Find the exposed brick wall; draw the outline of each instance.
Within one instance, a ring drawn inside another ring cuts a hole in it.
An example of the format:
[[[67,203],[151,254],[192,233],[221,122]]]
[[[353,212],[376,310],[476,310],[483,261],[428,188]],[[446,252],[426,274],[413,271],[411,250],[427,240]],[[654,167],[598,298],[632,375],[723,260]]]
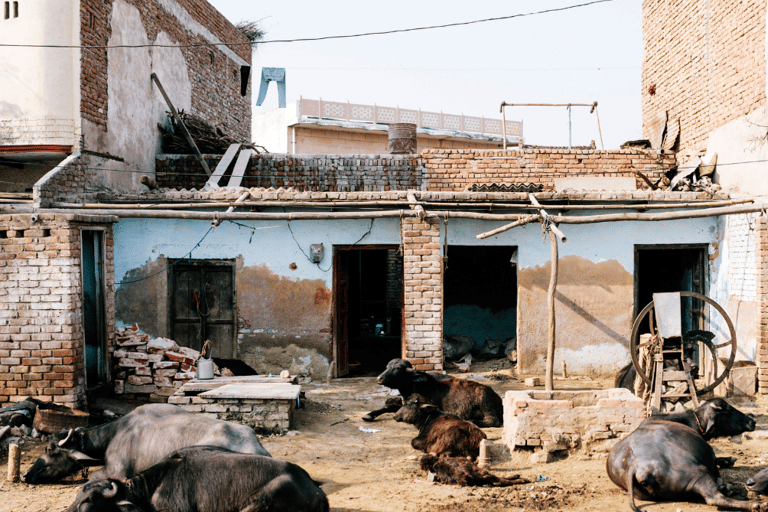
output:
[[[692,2],[661,0],[643,0],[643,34],[644,50],[642,80],[642,111],[644,136],[648,136],[647,124],[653,116],[666,110],[670,117],[679,117],[681,123],[680,149],[700,150],[705,148],[709,132],[766,104],[765,88],[766,84],[765,46],[766,30],[766,2],[762,0],[700,0]]]
[[[531,182],[544,184],[544,190],[554,190],[554,178],[587,177],[631,177],[636,179],[638,188],[648,187],[634,172],[639,171],[655,182],[665,172],[675,165],[674,154],[661,154],[652,150],[612,150],[525,149],[519,150],[476,151],[472,150],[432,150],[422,152],[428,191],[460,191],[473,184],[493,183],[508,184]]]
[[[80,228],[87,225],[77,215],[58,215],[42,213],[35,223],[30,215],[0,215],[0,403],[19,401],[28,396],[71,406],[84,406],[85,394],[81,270],[81,243]],[[106,320],[109,349],[113,343],[114,309],[114,286],[113,243],[111,223],[98,224],[105,227]]]
[[[440,245],[440,222],[436,219],[403,218],[402,223],[404,255],[404,333],[405,357],[419,370],[442,370],[443,281],[442,260]]]
[[[103,158],[86,155],[74,154],[63,162],[59,171],[40,180],[33,186],[33,199],[35,208],[42,208],[49,207],[53,202],[64,199],[69,195],[78,194],[85,200],[83,193],[88,185],[97,185],[101,181],[99,169],[105,166],[105,162]]]
[[[151,0],[126,0],[138,9],[149,40],[155,41],[159,32],[164,32],[181,45],[202,45],[182,48],[192,86],[192,112],[214,125],[222,128],[224,132],[240,140],[251,140],[251,87],[245,96],[240,96],[240,65],[234,62],[217,46],[213,46],[205,39],[189,31],[183,24],[164,9],[159,2]],[[81,117],[100,125],[106,131],[109,90],[107,84],[108,55],[105,49],[85,49],[81,52]],[[246,37],[205,0],[176,0],[179,5],[223,42],[234,43],[228,47],[250,65],[252,49]],[[80,33],[83,45],[107,45],[111,32],[110,23],[112,0],[83,0],[81,4]]]
[[[406,155],[356,155],[345,157],[334,155],[306,155],[265,154],[252,157],[241,184],[245,187],[292,187],[298,190],[321,191],[375,191],[417,189],[421,187],[422,168],[419,159]],[[195,158],[187,155],[161,155],[156,162],[156,179],[160,187],[183,189],[201,189],[209,179]],[[210,168],[214,170],[221,156],[203,155]],[[229,172],[218,183],[223,186],[228,183]]]
[[[389,139],[387,132],[377,131],[367,131],[362,133],[314,127],[313,128],[297,127],[295,131],[296,143],[294,150],[295,154],[380,154],[388,152]],[[477,149],[481,150],[496,149],[501,147],[502,142],[478,141],[469,139],[461,140],[435,139],[423,136],[417,136],[417,154],[426,149]]]
[[[726,216],[726,223],[728,246],[728,275],[729,295],[739,300],[752,302],[756,300],[757,285],[756,256],[758,245],[756,241],[755,223],[761,214],[741,214]]]
[[[758,376],[758,391],[763,394],[768,393],[768,224],[765,216],[760,216],[755,220],[756,231],[755,244],[756,248],[757,290],[758,310],[756,332]]]

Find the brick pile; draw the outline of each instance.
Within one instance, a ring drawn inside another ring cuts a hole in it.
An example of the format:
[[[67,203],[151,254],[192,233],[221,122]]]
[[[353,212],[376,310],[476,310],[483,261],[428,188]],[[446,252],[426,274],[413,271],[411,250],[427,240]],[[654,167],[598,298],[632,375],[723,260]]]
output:
[[[117,329],[116,348],[113,354],[115,369],[114,391],[116,395],[126,398],[159,403],[165,402],[185,383],[197,377],[194,364],[199,355],[199,351],[186,347],[180,347],[175,341],[165,338],[150,339],[150,335],[141,333],[137,324],[130,327]]]
[[[638,398],[627,389],[616,389],[580,391],[508,391],[503,398],[504,410],[504,422],[503,441],[512,451],[516,447],[531,447],[549,452],[586,448],[602,442],[609,444],[635,429],[646,416],[645,405],[642,399]]]

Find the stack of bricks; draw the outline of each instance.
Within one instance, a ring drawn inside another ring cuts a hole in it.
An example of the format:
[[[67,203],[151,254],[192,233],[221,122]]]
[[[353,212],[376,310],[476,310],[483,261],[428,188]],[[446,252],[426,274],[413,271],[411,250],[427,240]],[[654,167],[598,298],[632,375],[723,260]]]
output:
[[[646,416],[645,405],[642,399],[638,398],[625,388],[583,391],[508,391],[503,398],[504,420],[503,442],[512,450],[516,447],[532,447],[549,452],[582,448],[588,448],[598,442],[610,442],[634,430]]]
[[[555,190],[555,178],[594,177],[627,177],[635,179],[638,189],[647,188],[646,184],[635,172],[641,172],[654,183],[665,173],[676,165],[674,154],[662,154],[653,150],[633,149],[611,150],[577,150],[542,148],[538,149],[482,151],[465,149],[459,150],[428,150],[422,152],[428,191],[461,191],[475,184],[503,184],[542,183],[544,191]]]
[[[164,338],[150,339],[149,335],[141,333],[138,326],[136,324],[126,329],[118,329],[116,342],[117,348],[113,354],[116,368],[114,386],[115,394],[121,397],[159,403],[164,403],[186,382],[196,377],[195,362],[199,355],[198,351],[185,347],[179,347],[175,341]]]
[[[425,219],[413,218],[403,218],[404,278],[404,323],[405,357],[419,370],[442,370],[442,328],[443,296],[442,261],[440,241],[440,220],[435,218]]]
[[[20,401],[29,396],[48,402],[53,402],[72,407],[82,407],[85,403],[85,388],[83,344],[81,270],[80,262],[81,242],[80,230],[94,225],[82,223],[83,217],[76,215],[58,215],[42,213],[36,219],[31,215],[0,215],[0,404]],[[111,224],[103,224],[107,252],[105,272],[107,326],[114,322],[112,247]],[[94,217],[91,220],[108,222],[108,218]],[[107,336],[111,339],[112,334],[108,328]]]
[[[760,216],[755,219],[756,242],[757,296],[757,311],[756,342],[758,373],[758,392],[762,394],[768,393],[768,223],[765,216]]]

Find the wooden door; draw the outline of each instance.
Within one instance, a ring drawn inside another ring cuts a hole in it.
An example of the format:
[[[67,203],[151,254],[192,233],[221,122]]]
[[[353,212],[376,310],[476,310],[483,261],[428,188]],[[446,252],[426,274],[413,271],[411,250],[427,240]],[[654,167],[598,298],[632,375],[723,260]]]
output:
[[[188,263],[173,266],[170,298],[171,336],[180,345],[200,350],[206,338],[211,340],[212,354],[215,358],[237,358],[236,341],[236,328],[237,324],[234,273],[234,264],[230,262],[193,261]]]
[[[333,289],[335,309],[333,331],[333,357],[336,364],[336,378],[349,374],[349,289],[350,251],[339,250],[334,253],[334,284]]]

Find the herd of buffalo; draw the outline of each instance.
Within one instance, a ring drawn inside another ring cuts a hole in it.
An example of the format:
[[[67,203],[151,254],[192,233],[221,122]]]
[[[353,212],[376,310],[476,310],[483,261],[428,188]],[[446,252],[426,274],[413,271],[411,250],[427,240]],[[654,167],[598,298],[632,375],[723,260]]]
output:
[[[121,418],[94,428],[65,430],[51,436],[43,454],[23,476],[29,484],[50,483],[90,466],[102,466],[81,489],[67,512],[133,512],[152,511],[185,512],[329,511],[328,499],[319,485],[300,466],[272,458],[249,427],[186,412],[172,404],[143,405]],[[638,428],[615,445],[606,460],[609,479],[628,492],[631,510],[639,512],[634,499],[679,501],[697,495],[713,506],[743,510],[768,511],[766,503],[735,500],[724,495],[717,467],[731,467],[736,459],[716,457],[707,440],[755,430],[755,420],[716,398],[684,413],[648,417]],[[394,419],[415,425],[419,432],[410,445],[424,454],[420,465],[443,484],[505,486],[528,482],[517,475],[501,478],[476,465],[481,443],[487,436],[480,427],[499,427],[503,420],[502,399],[488,386],[468,380],[415,370],[407,360],[394,359],[376,382],[399,392],[400,397],[388,399],[385,407],[362,417],[368,422],[387,412],[395,413]],[[754,492],[768,494],[768,468],[751,477],[745,485]]]

